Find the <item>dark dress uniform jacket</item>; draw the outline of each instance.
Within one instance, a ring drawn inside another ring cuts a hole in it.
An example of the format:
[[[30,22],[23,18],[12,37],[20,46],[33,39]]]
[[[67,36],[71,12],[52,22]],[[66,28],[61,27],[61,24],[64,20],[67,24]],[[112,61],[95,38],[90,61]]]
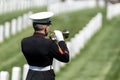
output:
[[[27,61],[30,66],[45,67],[51,65],[52,65],[53,59],[54,58],[55,58],[60,61],[63,62],[68,62],[69,60],[69,56],[68,52],[69,52],[67,47],[64,41],[60,41],[57,45],[56,42],[51,40],[52,39],[46,39],[44,35],[39,33],[34,33],[34,35],[29,37],[24,38],[21,43],[22,51]],[[53,69],[51,69],[47,71],[37,71],[29,70],[27,77],[27,79],[25,80],[55,80],[55,75]]]

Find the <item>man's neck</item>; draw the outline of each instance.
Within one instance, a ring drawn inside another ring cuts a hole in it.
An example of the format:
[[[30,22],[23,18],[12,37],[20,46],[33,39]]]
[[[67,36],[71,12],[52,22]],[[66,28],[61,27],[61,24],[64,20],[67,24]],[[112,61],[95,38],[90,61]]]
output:
[[[44,34],[45,36],[45,32],[43,31],[35,31],[35,33],[37,33]]]

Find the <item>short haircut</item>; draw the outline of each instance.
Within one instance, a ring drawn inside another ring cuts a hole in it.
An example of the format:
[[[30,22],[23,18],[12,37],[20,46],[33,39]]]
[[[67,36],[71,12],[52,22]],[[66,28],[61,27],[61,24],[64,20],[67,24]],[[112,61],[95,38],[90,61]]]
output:
[[[40,31],[44,29],[44,26],[45,24],[33,23],[33,27],[35,31]]]

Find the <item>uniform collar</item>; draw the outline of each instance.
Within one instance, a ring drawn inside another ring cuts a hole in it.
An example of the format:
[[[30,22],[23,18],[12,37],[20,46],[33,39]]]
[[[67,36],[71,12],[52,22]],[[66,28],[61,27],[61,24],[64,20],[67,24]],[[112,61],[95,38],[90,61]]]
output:
[[[33,36],[45,36],[45,34],[37,32],[34,32]]]

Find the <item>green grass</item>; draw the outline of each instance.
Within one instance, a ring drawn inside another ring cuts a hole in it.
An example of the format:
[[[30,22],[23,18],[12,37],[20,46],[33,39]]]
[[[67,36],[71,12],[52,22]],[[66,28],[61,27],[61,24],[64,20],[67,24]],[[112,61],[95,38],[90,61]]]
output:
[[[106,21],[104,18],[104,21],[102,29],[92,38],[81,52],[73,59],[72,59],[70,63],[68,63],[66,67],[62,69],[58,74],[57,72],[56,80],[120,80],[120,42],[119,44],[120,39],[119,35],[120,33],[120,29],[119,25],[120,19],[120,15],[118,18],[114,18],[114,19],[110,21]]]
[[[28,28],[27,31],[25,30],[21,33],[23,34],[19,33],[15,36],[13,36],[9,39],[4,42],[5,43],[0,44],[0,65],[1,63],[0,68],[0,72],[2,70],[6,70],[11,71],[12,67],[15,66],[24,66],[22,65],[26,62],[21,52],[21,47],[20,49],[21,44],[20,43],[22,38],[28,35],[32,35],[32,29],[30,28]]]
[[[69,30],[71,34],[70,33],[70,38],[68,40],[81,30],[82,30],[82,28],[86,26],[86,25],[92,17],[94,17],[97,13],[98,12],[104,11],[101,9],[96,9],[98,8],[94,9],[91,9],[76,11],[62,14],[54,18],[52,18],[53,20],[52,19],[53,23],[54,28],[53,26],[52,30],[57,29],[61,30],[68,29]]]
[[[0,46],[0,71],[2,70],[6,70],[10,72],[11,72],[12,67],[15,66],[20,66],[22,67],[24,63],[25,65],[26,61],[24,57],[21,52],[21,48],[20,43],[22,38],[28,36],[32,35],[33,31],[32,27],[29,27],[29,28],[25,30],[20,33],[16,34],[18,35],[13,36],[9,39],[5,40],[5,42],[1,43]],[[58,29],[62,30],[68,28],[66,29],[70,30],[70,38],[68,40],[80,30],[84,27],[87,22],[88,24],[88,22],[92,17],[96,15],[96,13],[101,9],[89,9],[87,10],[78,11],[67,13],[65,13],[58,16],[56,16],[52,18],[53,24],[51,28],[52,30],[57,29]],[[64,17],[66,16],[66,14],[69,19],[68,18],[67,22],[65,22]]]
[[[21,44],[20,46],[21,42],[20,44],[22,38],[23,38],[29,35],[32,35],[32,31],[31,27],[26,30],[28,31],[24,30],[23,30],[22,34],[20,33],[16,34],[18,35],[13,36],[9,39],[5,40],[5,42],[1,44],[0,45],[0,65],[1,63],[0,67],[0,71],[9,71],[10,75],[10,79],[11,77],[12,68],[15,66],[21,67],[23,70],[22,66],[23,68],[23,66],[26,62],[26,61],[21,52],[21,47],[20,49]]]
[[[88,43],[85,47],[85,48],[81,50],[80,54],[79,54],[74,58],[71,60],[72,61],[65,66],[67,67],[62,68],[62,69],[56,76],[56,80],[120,80],[120,42],[119,44],[120,39],[119,35],[120,33],[120,29],[119,25],[120,19],[120,15],[119,17],[112,19],[114,20],[108,21],[104,20],[102,29],[96,34],[94,36]],[[6,70],[10,72],[13,66],[20,66],[22,67],[25,62],[26,64],[26,61],[23,55],[22,56],[20,45],[21,39],[27,36],[32,35],[33,31],[31,27],[29,27],[29,28],[14,36],[13,36],[9,39],[5,40],[5,42],[1,43],[0,46],[0,71],[2,70]],[[104,14],[105,16],[105,11],[100,9],[90,9],[86,10],[78,11],[67,13],[65,13],[58,16],[56,16],[52,18],[53,24],[51,28],[52,30],[57,29],[63,30],[64,29],[68,29],[70,32],[70,38],[66,40],[68,40],[72,37],[80,30],[85,26],[92,17],[96,15],[97,12],[102,11]]]
[[[23,10],[19,10],[7,13],[3,14],[0,15],[0,20],[1,18],[0,23],[0,24],[4,24],[7,20],[9,22],[10,21],[14,18],[18,18],[16,17],[21,16],[24,14],[30,12],[28,11],[37,12],[42,11],[46,11],[46,7],[45,6],[40,8],[36,7],[31,9]]]
[[[66,13],[65,12],[62,16],[62,14],[60,15],[56,18],[57,17],[53,18],[53,21],[54,27],[51,29],[55,30],[53,29],[58,29],[62,30],[67,29],[69,30],[71,34],[70,37],[73,37],[74,35],[74,34],[78,33],[79,30],[82,30],[83,27],[87,25],[85,24],[88,23],[90,19],[96,15],[98,11],[99,12],[103,11],[100,9],[99,9],[95,8],[97,9],[90,9],[79,11],[72,12]]]

